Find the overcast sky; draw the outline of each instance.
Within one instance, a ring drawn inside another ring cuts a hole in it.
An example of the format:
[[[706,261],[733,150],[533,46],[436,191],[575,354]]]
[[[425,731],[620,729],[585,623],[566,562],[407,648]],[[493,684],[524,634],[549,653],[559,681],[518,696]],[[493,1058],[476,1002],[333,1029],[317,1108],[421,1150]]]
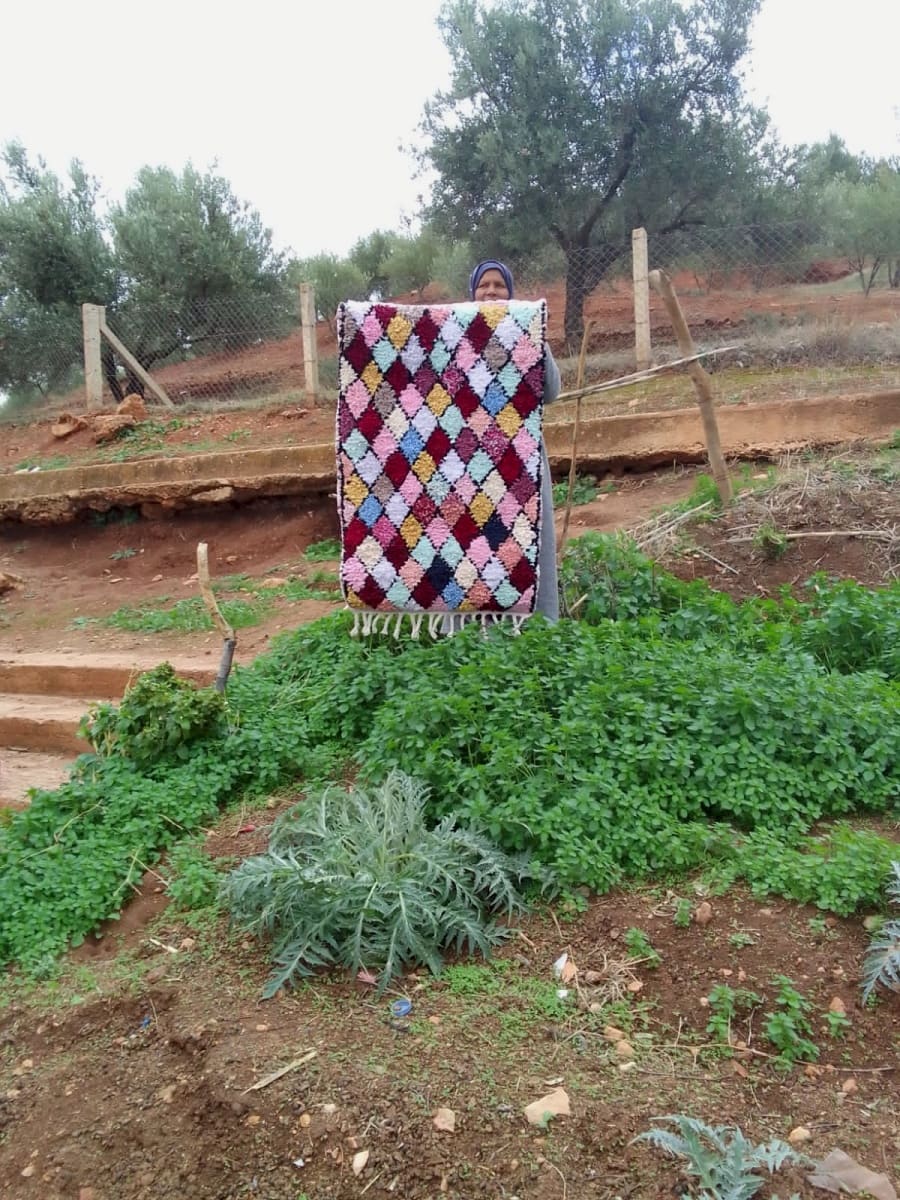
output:
[[[440,0],[411,0],[388,8],[371,0],[259,0],[238,6],[207,0],[158,0],[152,5],[126,0],[96,0],[86,5],[46,0],[5,0],[0,28],[0,144],[16,137],[60,172],[75,155],[102,181],[107,198],[119,199],[142,164],[181,166],[190,158],[201,170],[215,161],[238,195],[257,208],[280,246],[305,256],[328,250],[343,254],[355,240],[376,228],[397,228],[415,213],[422,182],[415,179],[413,162],[399,147],[412,141],[424,100],[448,80],[449,62],[433,24]],[[766,105],[780,134],[789,143],[820,140],[835,131],[855,153],[900,154],[900,87],[896,67],[900,22],[899,0],[766,0],[754,31],[749,77],[753,99]]]

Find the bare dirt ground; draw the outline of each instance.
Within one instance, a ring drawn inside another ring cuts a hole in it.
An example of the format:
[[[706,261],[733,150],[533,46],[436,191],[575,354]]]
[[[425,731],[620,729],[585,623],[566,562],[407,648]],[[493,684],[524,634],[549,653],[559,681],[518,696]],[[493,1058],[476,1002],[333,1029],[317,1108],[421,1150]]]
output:
[[[817,1159],[838,1146],[874,1170],[900,1180],[900,995],[883,994],[874,1009],[859,1005],[859,969],[869,936],[859,919],[839,920],[781,901],[757,901],[739,890],[706,898],[688,881],[591,898],[583,915],[544,911],[526,920],[491,969],[447,974],[438,981],[414,971],[381,1001],[357,981],[328,976],[265,1004],[258,999],[267,971],[264,950],[231,933],[221,917],[177,914],[165,901],[163,863],[119,921],[70,956],[59,979],[38,983],[10,980],[0,992],[0,1196],[7,1200],[345,1200],[362,1196],[436,1200],[654,1200],[681,1195],[687,1185],[678,1164],[632,1139],[665,1113],[688,1113],[716,1124],[738,1125],[756,1142],[806,1127],[803,1150]],[[223,515],[45,529],[0,529],[0,563],[26,578],[26,588],[0,601],[0,648],[153,651],[166,654],[218,655],[218,634],[128,634],[86,622],[119,607],[195,595],[196,543],[208,540],[213,575],[245,573],[259,579],[296,563],[306,546],[338,532],[332,505],[262,502]],[[666,564],[688,578],[701,576],[736,595],[774,594],[784,582],[797,586],[815,569],[880,584],[896,573],[891,544],[845,533],[900,525],[895,479],[857,470],[851,454],[831,479],[798,466],[778,500],[750,493],[725,515],[691,529],[665,549]],[[635,527],[692,492],[698,472],[678,470],[607,481],[614,490],[573,511],[572,533]],[[818,1061],[786,1072],[776,1068],[761,1028],[774,1003],[776,975],[787,975],[809,1001]],[[227,814],[206,839],[210,854],[238,859],[263,849],[272,820],[293,796]],[[328,601],[281,602],[263,623],[240,632],[238,658],[248,661],[278,632],[331,609]],[[762,997],[734,1027],[732,1047],[708,1029],[710,990],[724,982]],[[524,1121],[523,1106],[558,1087],[567,1090],[573,1112],[539,1129]],[[751,537],[767,518],[784,530],[832,534],[791,541],[778,559],[767,558]],[[793,1167],[763,1186],[762,1196],[822,1196]],[[623,939],[631,927],[644,930],[661,959],[659,966],[629,961]],[[567,950],[580,974],[562,1001],[551,964]],[[675,925],[679,897],[693,910],[708,898],[711,921]],[[842,1037],[829,1034],[826,1013],[842,1006],[850,1022]],[[394,1021],[388,1005],[401,994],[413,1001],[409,1019]],[[609,1025],[624,1033],[634,1057],[623,1057],[604,1033]],[[455,1132],[434,1127],[439,1107],[455,1112]],[[252,1084],[299,1059],[299,1065],[257,1091]],[[892,820],[881,831],[900,839],[900,824]],[[352,1160],[369,1152],[357,1175]]]

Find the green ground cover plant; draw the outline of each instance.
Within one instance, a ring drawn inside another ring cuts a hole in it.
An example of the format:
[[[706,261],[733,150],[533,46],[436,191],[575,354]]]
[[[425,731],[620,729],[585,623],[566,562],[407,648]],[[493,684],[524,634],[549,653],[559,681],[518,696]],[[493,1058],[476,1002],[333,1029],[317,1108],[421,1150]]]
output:
[[[606,889],[623,880],[677,879],[698,868],[720,887],[745,878],[757,894],[783,894],[842,914],[882,901],[883,886],[898,855],[896,842],[847,823],[853,815],[895,813],[900,792],[900,688],[892,645],[869,631],[896,619],[898,587],[873,590],[819,582],[798,600],[736,602],[701,585],[683,583],[659,570],[622,539],[582,539],[564,565],[564,578],[578,573],[586,620],[549,624],[535,617],[520,634],[471,627],[451,639],[350,638],[348,614],[340,612],[282,637],[249,668],[234,668],[217,720],[188,730],[177,747],[136,760],[125,744],[104,743],[97,728],[99,753],[82,757],[70,782],[54,793],[37,792],[30,807],[0,828],[0,962],[21,961],[34,967],[117,912],[147,864],[214,817],[221,805],[303,781],[304,785],[356,776],[368,788],[399,769],[429,787],[428,822],[450,816],[482,830],[508,854],[524,854],[554,874],[564,888]]]

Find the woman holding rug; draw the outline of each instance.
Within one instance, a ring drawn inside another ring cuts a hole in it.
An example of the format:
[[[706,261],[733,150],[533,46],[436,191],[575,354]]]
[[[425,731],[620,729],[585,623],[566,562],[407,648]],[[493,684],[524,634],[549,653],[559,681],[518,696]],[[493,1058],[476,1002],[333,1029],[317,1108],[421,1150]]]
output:
[[[534,611],[541,612],[549,621],[557,621],[559,614],[555,531],[551,473],[545,444],[542,438],[541,449],[542,457],[540,543],[538,563],[538,592]],[[514,286],[512,274],[506,265],[496,260],[484,260],[475,267],[471,274],[469,284],[470,298],[477,302],[505,301],[513,298]],[[545,346],[543,404],[548,404],[556,399],[560,392],[561,380],[559,369],[548,346]]]

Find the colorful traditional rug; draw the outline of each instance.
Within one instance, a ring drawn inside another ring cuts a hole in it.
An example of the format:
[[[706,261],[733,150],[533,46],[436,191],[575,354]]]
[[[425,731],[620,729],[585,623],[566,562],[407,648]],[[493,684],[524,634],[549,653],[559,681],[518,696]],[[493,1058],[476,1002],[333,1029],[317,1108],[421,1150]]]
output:
[[[502,303],[411,306],[349,301],[339,308],[339,400],[337,416],[338,502],[342,533],[341,582],[347,605],[364,615],[361,625],[366,632],[380,614],[428,614],[433,628],[448,612],[464,618],[510,616],[518,620],[533,612],[537,591],[541,466],[541,434],[546,302],[511,301]]]

